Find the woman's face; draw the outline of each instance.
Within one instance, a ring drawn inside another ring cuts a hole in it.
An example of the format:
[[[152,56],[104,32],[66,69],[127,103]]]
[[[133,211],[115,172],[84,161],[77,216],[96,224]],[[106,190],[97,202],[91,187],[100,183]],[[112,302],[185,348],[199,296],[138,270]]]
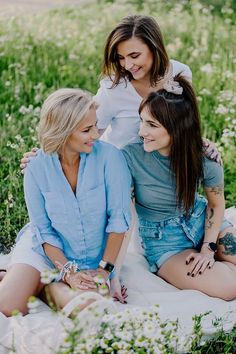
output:
[[[97,127],[97,123],[96,112],[94,108],[91,108],[85,116],[78,128],[76,128],[74,132],[70,135],[65,145],[65,150],[66,148],[69,153],[69,151],[75,153],[82,152],[89,153],[92,151],[94,143],[99,137],[99,135]]]
[[[146,44],[136,37],[133,37],[129,39],[118,44],[117,49],[118,56],[119,60],[121,66],[131,73],[135,80],[150,79],[150,71],[152,67],[153,61],[153,55],[149,48]]]
[[[157,120],[153,118],[148,110],[144,108],[141,113],[140,118],[141,118],[139,134],[144,140],[144,150],[147,152],[152,152],[157,150],[161,155],[167,156],[170,154],[171,142],[170,136],[166,129]]]

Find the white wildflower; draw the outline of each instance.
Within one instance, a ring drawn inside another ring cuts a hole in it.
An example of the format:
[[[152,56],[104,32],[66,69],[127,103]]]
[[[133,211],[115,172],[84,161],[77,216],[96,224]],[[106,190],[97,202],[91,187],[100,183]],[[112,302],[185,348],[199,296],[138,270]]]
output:
[[[214,72],[214,70],[213,66],[209,63],[204,65],[200,68],[201,71],[205,73],[209,73],[209,74]]]

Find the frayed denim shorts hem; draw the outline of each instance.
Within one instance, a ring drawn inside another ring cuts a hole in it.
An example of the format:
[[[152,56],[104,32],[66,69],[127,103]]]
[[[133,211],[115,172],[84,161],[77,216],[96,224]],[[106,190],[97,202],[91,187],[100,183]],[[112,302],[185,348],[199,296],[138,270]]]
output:
[[[145,252],[145,256],[149,264],[149,268],[151,272],[156,273],[165,262],[171,257],[187,249],[195,249],[200,250],[204,236],[205,222],[205,215],[207,204],[206,199],[200,196],[196,200],[193,208],[188,218],[183,215],[159,222],[148,221],[139,216],[139,233],[142,240],[142,244]],[[224,219],[220,228],[220,232],[233,225],[228,220]]]

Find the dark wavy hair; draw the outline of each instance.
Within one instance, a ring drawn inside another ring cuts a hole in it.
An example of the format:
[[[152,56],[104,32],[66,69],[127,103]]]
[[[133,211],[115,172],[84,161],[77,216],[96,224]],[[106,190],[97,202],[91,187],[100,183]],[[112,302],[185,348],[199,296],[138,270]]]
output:
[[[136,37],[146,44],[153,55],[153,62],[150,74],[151,85],[155,86],[159,79],[164,76],[169,63],[169,59],[165,47],[161,31],[156,21],[151,16],[137,15],[131,15],[122,19],[120,23],[114,28],[108,36],[106,42],[104,52],[103,68],[102,73],[110,78],[113,82],[113,86],[115,86],[120,82],[121,78],[126,78],[130,80],[133,78],[131,74],[120,65],[117,49],[118,44],[131,38]]]
[[[176,181],[176,196],[178,205],[183,207],[188,215],[190,209],[194,204],[195,195],[199,180],[203,177],[202,150],[203,146],[201,132],[200,116],[196,97],[193,89],[191,85],[184,77],[179,74],[173,80],[177,81],[183,89],[181,96],[174,94],[163,89],[149,94],[141,103],[139,110],[140,114],[144,108],[148,110],[153,118],[163,125],[170,135],[171,143],[170,158],[171,168],[174,173]]]

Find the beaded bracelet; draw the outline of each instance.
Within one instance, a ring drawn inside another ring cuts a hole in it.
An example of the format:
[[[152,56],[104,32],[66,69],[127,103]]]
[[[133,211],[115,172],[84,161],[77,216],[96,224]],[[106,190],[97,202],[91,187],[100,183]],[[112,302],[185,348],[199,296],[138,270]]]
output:
[[[70,274],[79,271],[79,269],[77,263],[73,260],[74,261],[69,261],[64,264],[61,270],[56,279],[57,282],[62,281],[60,280],[65,281],[65,277]]]

